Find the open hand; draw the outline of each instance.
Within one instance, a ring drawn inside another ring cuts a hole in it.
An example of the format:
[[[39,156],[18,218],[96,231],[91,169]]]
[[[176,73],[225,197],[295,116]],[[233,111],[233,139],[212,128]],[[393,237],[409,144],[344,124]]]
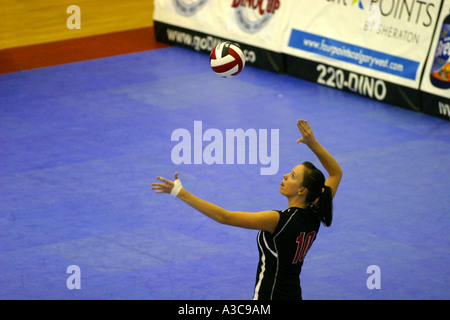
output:
[[[157,176],[156,179],[157,179],[163,182],[164,183],[152,183],[151,186],[151,190],[155,190],[156,193],[168,193],[170,194],[175,185],[174,181],[169,180],[159,176]],[[173,179],[178,180],[178,172],[176,172]]]
[[[315,138],[312,130],[306,120],[300,119],[302,120],[298,120],[297,125],[298,128],[302,135],[302,138],[298,139],[297,138],[297,143],[301,142],[307,145],[309,145],[315,142]]]

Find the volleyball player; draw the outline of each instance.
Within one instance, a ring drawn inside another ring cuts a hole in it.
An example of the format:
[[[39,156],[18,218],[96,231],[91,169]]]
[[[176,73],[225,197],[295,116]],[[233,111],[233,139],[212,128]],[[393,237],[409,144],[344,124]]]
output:
[[[310,162],[304,162],[298,165],[289,173],[284,175],[279,191],[288,199],[288,209],[277,211],[272,210],[256,212],[229,211],[199,198],[183,188],[176,172],[174,182],[162,177],[156,177],[163,183],[152,183],[152,189],[159,193],[170,193],[183,201],[208,217],[220,223],[244,228],[260,230],[257,237],[257,243],[260,257],[257,270],[253,300],[302,299],[302,295],[300,283],[300,274],[304,259],[309,249],[316,238],[321,223],[329,227],[332,221],[332,200],[338,188],[342,175],[342,170],[337,162],[315,138],[312,130],[306,120],[298,120],[297,125],[302,136],[296,143],[302,142],[316,155],[328,174],[328,178]]]

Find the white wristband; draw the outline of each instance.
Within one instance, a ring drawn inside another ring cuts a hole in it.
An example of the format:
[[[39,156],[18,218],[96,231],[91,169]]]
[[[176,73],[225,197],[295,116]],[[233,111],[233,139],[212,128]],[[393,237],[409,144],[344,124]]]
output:
[[[172,189],[170,194],[173,196],[177,197],[179,193],[182,188],[182,185],[179,179],[178,179],[174,181],[174,187]]]

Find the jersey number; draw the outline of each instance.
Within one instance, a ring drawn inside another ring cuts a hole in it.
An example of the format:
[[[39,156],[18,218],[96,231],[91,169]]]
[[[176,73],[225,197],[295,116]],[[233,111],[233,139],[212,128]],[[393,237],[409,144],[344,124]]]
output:
[[[305,232],[303,232],[296,238],[297,246],[296,254],[292,262],[292,264],[303,261],[306,255],[312,244],[315,237],[315,233],[316,232],[312,231],[305,236]]]

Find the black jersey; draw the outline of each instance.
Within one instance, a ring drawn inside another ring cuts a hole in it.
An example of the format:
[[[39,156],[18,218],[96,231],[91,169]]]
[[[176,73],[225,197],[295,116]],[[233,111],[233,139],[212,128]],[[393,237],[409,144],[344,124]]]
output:
[[[304,259],[316,236],[319,230],[320,225],[320,221],[316,214],[310,210],[300,208],[292,207],[282,211],[278,211],[280,215],[280,219],[274,232],[260,231],[257,237],[257,241],[260,259],[257,270],[254,295],[253,300],[272,300],[287,299],[294,300],[301,299],[300,274]]]

